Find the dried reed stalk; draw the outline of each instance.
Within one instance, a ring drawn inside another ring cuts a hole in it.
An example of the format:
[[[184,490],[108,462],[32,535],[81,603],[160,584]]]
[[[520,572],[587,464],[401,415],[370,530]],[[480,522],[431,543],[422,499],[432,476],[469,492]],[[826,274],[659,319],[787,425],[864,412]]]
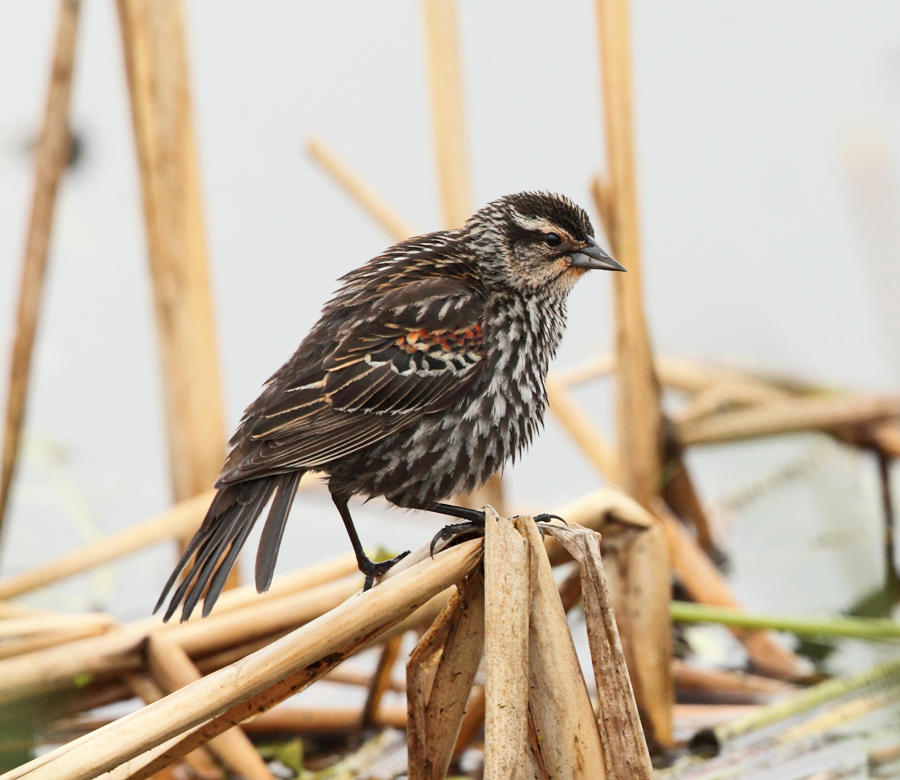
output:
[[[215,670],[234,662],[279,639],[287,633],[287,628],[244,643],[234,645],[209,655],[202,655],[197,661],[198,669],[205,673]],[[410,630],[418,630],[432,622],[446,605],[450,596],[450,589],[437,595],[420,607],[411,615],[383,634],[384,639],[392,638]],[[366,675],[363,684],[367,686],[370,681],[370,675]]]
[[[659,385],[655,375],[651,345],[643,309],[640,246],[634,152],[629,14],[627,0],[596,0],[603,92],[609,184],[595,189],[597,203],[615,256],[625,265],[629,273],[613,275],[616,339],[616,416],[620,482],[631,496],[645,506],[657,494],[662,463],[663,427]],[[668,624],[667,618],[640,605],[648,600],[646,593],[632,590],[630,586],[652,585],[660,593],[658,563],[668,572],[664,544],[660,544],[658,529],[653,528],[636,536],[629,548],[623,605],[627,619],[622,639],[634,680],[636,698],[654,742],[668,746],[672,741],[670,668],[668,662],[661,665],[656,660],[644,663],[647,631],[662,639],[660,627]]]
[[[546,383],[549,409],[562,425],[599,473],[607,478],[611,484],[617,484],[619,480],[617,455],[612,447],[604,438],[591,419],[573,398],[566,388],[552,377],[548,377]]]
[[[352,732],[363,719],[363,710],[358,707],[336,707],[320,708],[279,705],[259,715],[242,726],[246,732],[255,734],[276,733],[303,734],[322,734]],[[371,726],[401,729],[407,728],[407,709],[405,704],[387,705],[383,704],[372,714]]]
[[[229,611],[219,615],[211,615],[206,619],[176,624],[168,624],[153,632],[179,644],[188,654],[206,654],[233,645],[251,641],[274,632],[306,623],[338,606],[361,587],[361,575],[350,575],[344,578],[294,593],[256,603],[250,608]]]
[[[0,705],[52,690],[75,688],[80,681],[92,678],[99,674],[112,674],[137,669],[142,665],[138,649],[146,635],[146,631],[127,627],[117,631],[112,631],[99,636],[78,640],[67,645],[51,647],[20,656],[3,659],[0,663]]]
[[[558,515],[564,518],[569,524],[582,526],[604,534],[604,538],[610,538],[632,531],[640,531],[653,527],[655,520],[651,514],[633,499],[616,489],[603,487],[586,494],[556,511]],[[554,566],[571,559],[570,555],[561,544],[549,536],[545,541],[549,559]]]
[[[167,749],[177,741],[177,737],[169,740],[128,760],[118,764],[115,768],[97,775],[94,780],[133,780],[143,772],[163,755]],[[180,780],[179,775],[165,771],[154,775],[154,780]],[[204,775],[199,776],[205,780]]]
[[[599,432],[590,417],[572,397],[566,388],[552,378],[547,379],[548,406],[598,472],[614,484],[619,482],[617,455]],[[668,478],[661,487],[662,494],[681,516],[691,520],[697,529],[699,539],[705,550],[714,550],[714,545],[709,521],[684,463],[682,448],[673,440],[666,442],[666,471]]]
[[[671,736],[670,714],[672,695],[671,670],[667,671],[671,654],[671,623],[668,613],[670,598],[670,567],[665,542],[655,518],[634,500],[616,490],[604,488],[588,494],[558,512],[569,522],[604,533],[604,550],[607,556],[607,575],[619,633],[639,710],[650,733],[662,740]],[[552,537],[547,542],[548,555],[554,564],[570,557]]]
[[[430,734],[426,746],[426,764],[438,778],[444,777],[455,749],[470,693],[483,654],[484,642],[484,580],[481,572],[475,572],[460,584],[460,594],[458,619],[451,624],[435,674],[424,712],[425,728]]]
[[[80,0],[60,0],[53,59],[44,111],[43,123],[35,150],[35,181],[20,281],[15,334],[13,339],[4,428],[2,459],[0,463],[0,535],[2,535],[3,523],[16,463],[24,421],[31,363],[50,244],[50,240],[58,186],[68,159],[69,141],[69,126],[68,117],[77,28],[81,5]]]
[[[709,363],[681,356],[660,356],[657,360],[657,368],[661,381],[671,388],[693,393],[702,391],[711,385],[721,384],[742,385],[747,393],[755,393],[769,394],[776,391],[786,395],[805,394],[818,395],[834,389],[788,377]]]
[[[147,660],[152,675],[163,689],[170,694],[200,679],[201,675],[182,648],[173,642],[152,636],[147,643]],[[274,780],[273,776],[259,754],[239,726],[226,731],[209,741],[207,747],[238,775],[249,780]]]
[[[553,377],[558,386],[569,388],[603,376],[611,375],[616,369],[615,354],[605,354],[586,359],[582,361],[554,371]]]
[[[439,780],[445,776],[453,755],[465,709],[482,654],[484,635],[484,583],[481,573],[474,573],[460,584],[459,594],[451,600],[442,614],[416,647],[407,664],[408,718],[408,772],[411,780]]]
[[[474,540],[439,554],[433,561],[419,565],[341,604],[330,612],[233,665],[205,677],[132,714],[126,716],[80,740],[45,755],[13,771],[7,780],[28,776],[32,780],[66,777],[70,780],[86,780],[186,732],[192,733],[135,773],[135,778],[145,777],[198,745],[223,731],[295,692],[416,608],[473,569],[481,557],[481,540]]]
[[[892,458],[900,458],[900,425],[896,422],[890,422],[879,423],[869,426],[865,429],[870,443],[874,444],[882,454]]]
[[[460,612],[460,597],[458,591],[450,599],[437,618],[425,632],[415,648],[406,669],[407,677],[407,699],[409,703],[409,728],[414,734],[408,741],[416,747],[414,753],[421,753],[422,761],[409,760],[410,765],[422,767],[424,763],[425,727],[424,712],[444,646],[454,621],[458,619]]]
[[[376,636],[376,632],[366,635],[358,635],[351,644],[330,655],[323,661],[286,678],[271,688],[232,708],[189,734],[138,774],[134,780],[148,776],[229,727],[254,717],[326,674],[351,655],[371,643]],[[433,597],[402,620],[383,631],[379,629],[380,639],[385,640],[404,632],[420,621],[422,613],[429,613],[432,621],[446,604],[448,592],[453,589],[449,587]]]
[[[141,667],[141,646],[148,637],[155,636],[163,626],[155,619],[134,624],[92,643],[74,643],[68,647],[54,647],[55,652],[22,657],[16,665],[0,664],[0,701],[11,701],[56,688],[55,701],[71,702],[64,710],[75,712],[130,698],[130,692],[114,679],[98,680],[88,689],[65,692],[78,682],[88,678],[122,672],[128,677],[129,671]],[[197,667],[204,673],[222,668],[277,640],[298,624],[292,620],[298,612],[283,615],[284,628],[260,638],[234,645],[210,654],[204,654],[201,641]],[[447,603],[450,589],[434,597],[401,622],[384,632],[383,637],[388,639],[432,622]],[[310,604],[319,606],[314,612],[324,610],[321,593],[312,593],[307,604],[295,605],[294,609],[311,609]],[[250,606],[245,613],[245,621],[252,625],[254,609]],[[212,631],[211,644],[221,642]],[[9,688],[17,677],[22,677],[13,690]],[[196,634],[191,641],[196,644]],[[239,589],[227,595],[239,593]]]
[[[736,392],[757,398],[776,399],[776,393],[784,397],[799,394],[817,395],[826,392],[833,392],[833,388],[828,388],[789,377],[766,374],[706,362],[682,356],[664,355],[654,355],[654,369],[662,384],[673,389],[693,394],[703,392],[715,384],[739,388]],[[568,387],[586,382],[613,373],[617,366],[615,354],[606,354],[593,357],[556,372],[557,381]]]
[[[602,562],[599,534],[581,528],[553,526],[547,528],[547,532],[563,544],[575,560],[580,574],[586,624],[599,702],[599,725],[607,778],[653,778],[653,771],[626,665],[624,653],[612,609]]]
[[[456,744],[453,751],[452,760],[457,759],[472,743],[478,734],[485,719],[485,712],[486,700],[484,684],[474,684],[460,726]]]
[[[420,233],[366,181],[353,170],[351,166],[320,138],[313,137],[307,140],[307,150],[312,159],[319,164],[364,211],[374,218],[394,240],[400,241]]]
[[[167,510],[145,521],[85,545],[52,561],[3,580],[0,584],[0,598],[10,598],[42,587],[174,536],[190,536],[199,526],[214,493],[211,491],[179,503]]]
[[[369,686],[371,679],[371,674],[363,668],[354,667],[349,664],[344,664],[323,677],[330,682],[354,686],[365,687]],[[406,693],[406,684],[405,679],[400,679],[392,676],[389,681],[388,690],[399,693]]]
[[[638,709],[647,732],[648,740],[658,745],[670,745],[672,738],[671,707],[673,696],[670,661],[672,653],[669,608],[671,597],[671,568],[666,540],[656,522],[642,530],[629,530],[616,536],[606,535],[603,540],[606,575],[610,583],[610,595]]]
[[[432,112],[432,127],[443,221],[447,228],[459,228],[470,214],[470,190],[465,137],[461,66],[459,54],[459,33],[456,0],[423,0],[422,6],[425,31],[425,43]]]
[[[359,723],[360,728],[366,728],[374,723],[374,717],[380,706],[383,696],[391,686],[393,669],[402,645],[402,635],[397,635],[388,640],[382,647],[378,662],[371,678],[362,712],[362,717]]]
[[[773,402],[778,402],[791,398],[790,394],[776,387],[727,380],[716,382],[696,392],[679,411],[675,418],[679,425],[684,425],[732,407],[755,406]]]
[[[87,629],[99,629],[104,630],[115,624],[115,620],[108,615],[97,613],[69,613],[62,614],[36,615],[10,618],[0,621],[0,641],[16,637],[23,637],[56,632],[67,632],[74,628]]]
[[[793,693],[797,689],[792,685],[778,680],[737,671],[696,667],[675,657],[672,662],[675,687],[679,693],[720,703],[739,704],[757,704],[766,703]]]
[[[310,565],[292,572],[287,572],[275,578],[269,590],[260,594],[252,583],[221,594],[211,614],[218,615],[241,608],[257,605],[337,580],[358,571],[355,555],[351,551]],[[196,614],[187,622],[203,621],[200,615]]]
[[[351,555],[342,557],[278,578],[269,593],[257,596],[250,585],[224,594],[212,618],[165,627],[155,618],[114,630],[110,634],[16,659],[17,663],[0,663],[0,699],[10,701],[45,690],[71,687],[74,681],[92,675],[98,678],[77,697],[89,695],[101,703],[128,698],[128,691],[113,679],[104,683],[100,677],[140,668],[142,645],[147,637],[184,642],[183,646],[202,659],[196,663],[204,670],[217,668],[273,641],[280,633],[327,608],[346,586],[333,581],[355,565]],[[615,491],[602,489],[560,510],[569,520],[606,528],[611,533],[619,527],[645,527],[647,514],[637,504]],[[446,603],[445,593],[436,596],[412,616],[385,633],[386,637],[431,620]],[[460,736],[459,744],[467,744],[479,719],[480,690],[476,690]],[[410,562],[428,560],[427,544],[392,570],[392,576]],[[550,542],[555,557],[562,558],[558,544]],[[268,605],[262,612],[257,611],[260,605]],[[294,589],[305,590],[300,595]]]
[[[201,673],[207,674],[237,661],[246,656],[286,635],[290,629],[284,629],[247,642],[234,645],[210,654],[198,654],[192,659]],[[369,680],[367,676],[365,684],[368,684]]]
[[[0,659],[24,655],[46,648],[59,646],[81,639],[107,633],[117,626],[116,622],[111,616],[97,613],[69,614],[40,615],[0,620]]]
[[[304,588],[297,592],[282,592],[279,578],[273,587],[274,594],[264,594],[249,603],[244,590],[222,595],[227,609],[202,621],[193,620],[180,624],[163,624],[158,617],[149,618],[96,637],[80,640],[65,646],[53,647],[23,656],[0,660],[0,702],[10,701],[49,690],[71,687],[76,680],[88,675],[131,670],[141,665],[140,646],[151,633],[157,633],[180,644],[189,654],[208,655],[225,646],[244,643],[268,634],[289,629],[325,612],[359,588],[359,575],[334,581],[328,579],[345,570],[344,557],[318,565],[285,578]],[[239,603],[245,605],[244,609],[228,608]]]
[[[666,478],[661,486],[660,493],[663,501],[683,520],[692,524],[696,530],[699,543],[706,552],[712,555],[718,555],[709,518],[686,465],[684,449],[673,436],[667,436],[664,453]],[[671,421],[666,417],[664,421],[667,430],[671,430]]]
[[[529,726],[535,736],[532,746],[538,765],[547,777],[581,778],[595,780],[624,775],[607,773],[606,759],[618,767],[617,758],[606,755],[607,746],[602,746],[592,706],[543,542],[535,524],[530,518],[518,518],[514,525],[528,540],[530,584],[531,591],[528,642]],[[622,658],[619,673],[628,679]]]
[[[217,764],[213,754],[203,745],[184,756],[184,760],[199,778],[215,778],[219,780],[224,777],[223,771]],[[135,695],[147,704],[157,701],[163,698],[166,694],[162,687],[147,673],[127,673],[124,677],[128,686]],[[107,724],[101,723],[95,727],[99,728]]]
[[[662,503],[655,504],[655,512],[672,553],[674,574],[694,600],[704,604],[741,608],[728,584],[709,559]],[[734,634],[744,645],[756,669],[764,674],[787,680],[799,680],[808,677],[812,670],[809,664],[782,646],[770,632],[734,630]]]
[[[616,415],[620,480],[628,493],[645,505],[656,494],[661,467],[662,423],[658,383],[655,376],[649,335],[643,309],[640,246],[634,152],[629,14],[627,0],[596,0],[601,61],[608,174],[608,197],[601,198],[597,205],[603,216],[613,255],[629,270],[624,274],[615,274],[613,280],[616,339]]]
[[[0,660],[24,655],[48,648],[67,644],[82,639],[97,636],[109,632],[114,624],[100,621],[95,623],[89,623],[67,629],[52,631],[11,640],[7,639],[0,644]]]
[[[0,601],[0,619],[6,619],[12,617],[19,617],[42,614],[50,614],[47,610],[39,609],[16,604],[6,601]]]
[[[511,520],[499,517],[489,506],[485,511],[484,566],[485,586],[485,626],[484,645],[485,667],[485,753],[484,780],[514,780],[536,777],[528,741],[528,644],[530,603],[528,543],[516,530]]]
[[[161,362],[172,485],[176,501],[205,492],[215,480],[225,454],[223,405],[203,217],[202,197],[195,142],[182,3],[178,0],[117,0],[140,173]],[[228,583],[237,584],[236,574]]]
[[[692,421],[680,426],[678,432],[681,441],[686,445],[707,444],[810,430],[830,431],[845,426],[875,423],[900,416],[900,397],[872,398],[838,395],[833,397],[804,397],[747,409],[739,409]]]
[[[444,227],[457,228],[463,225],[471,211],[471,193],[469,180],[465,130],[459,31],[456,0],[422,0],[425,43],[436,167]],[[472,506],[492,505],[503,514],[505,504],[502,483],[499,474],[493,474],[484,485],[470,494],[455,498],[457,502]]]

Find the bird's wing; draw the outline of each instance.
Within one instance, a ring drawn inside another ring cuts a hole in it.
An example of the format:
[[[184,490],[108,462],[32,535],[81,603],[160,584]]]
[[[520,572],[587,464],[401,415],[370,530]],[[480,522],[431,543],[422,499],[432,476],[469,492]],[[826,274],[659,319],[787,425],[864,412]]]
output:
[[[310,469],[357,451],[415,422],[423,415],[450,407],[482,370],[484,359],[483,326],[485,298],[462,280],[448,277],[415,281],[385,292],[363,309],[352,312],[348,322],[338,331],[335,348],[311,371],[284,370],[291,382],[277,375],[241,427],[220,482],[232,482],[291,470]]]
[[[361,412],[384,415],[434,411],[445,407],[447,398],[462,390],[481,369],[484,350],[483,327],[484,301],[457,280],[448,278],[415,282],[390,293],[380,301],[376,316],[356,320],[342,333],[339,345],[326,362],[325,392],[334,408],[346,412]]]

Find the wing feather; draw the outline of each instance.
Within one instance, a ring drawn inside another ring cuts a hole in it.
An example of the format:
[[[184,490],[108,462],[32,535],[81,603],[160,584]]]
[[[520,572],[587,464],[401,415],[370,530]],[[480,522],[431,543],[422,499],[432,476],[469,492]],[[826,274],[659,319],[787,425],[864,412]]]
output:
[[[382,291],[362,312],[354,312],[337,331],[333,347],[316,366],[307,366],[301,371],[290,360],[272,379],[260,399],[247,412],[219,484],[318,467],[362,449],[414,423],[424,415],[449,407],[483,370],[483,327],[485,296],[458,278],[429,278]]]

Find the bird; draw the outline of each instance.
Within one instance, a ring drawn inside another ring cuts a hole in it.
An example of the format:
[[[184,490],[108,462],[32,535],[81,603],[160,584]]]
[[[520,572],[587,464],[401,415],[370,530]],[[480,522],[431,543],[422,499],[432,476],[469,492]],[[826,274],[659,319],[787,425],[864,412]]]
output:
[[[181,620],[187,620],[202,597],[204,617],[212,608],[252,528],[268,506],[255,560],[255,585],[260,593],[270,586],[288,514],[304,472],[323,473],[334,504],[347,530],[367,590],[402,556],[375,563],[366,556],[348,509],[351,496],[383,497],[397,506],[434,512],[483,525],[483,512],[444,502],[452,494],[475,489],[523,451],[541,427],[547,400],[544,378],[565,330],[567,298],[575,283],[590,269],[626,270],[599,245],[586,211],[564,195],[530,191],[500,197],[479,209],[459,228],[433,232],[403,240],[339,279],[340,285],[295,353],[267,381],[260,395],[246,410],[234,434],[208,512],[167,581],[154,611],[160,610],[181,575],[163,616],[166,621],[182,606]]]

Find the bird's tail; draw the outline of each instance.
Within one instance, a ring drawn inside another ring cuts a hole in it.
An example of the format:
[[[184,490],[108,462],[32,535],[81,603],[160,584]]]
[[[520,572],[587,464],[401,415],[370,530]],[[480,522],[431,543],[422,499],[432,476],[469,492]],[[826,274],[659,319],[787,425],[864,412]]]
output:
[[[199,600],[203,599],[203,616],[208,615],[224,586],[228,575],[247,537],[270,500],[272,504],[263,530],[256,561],[256,585],[259,592],[266,590],[271,583],[285,522],[299,483],[301,472],[293,473],[224,485],[216,494],[201,526],[191,540],[166,583],[154,610],[159,610],[183,570],[184,576],[170,599],[163,620],[168,620],[182,603],[181,621],[188,620]]]

